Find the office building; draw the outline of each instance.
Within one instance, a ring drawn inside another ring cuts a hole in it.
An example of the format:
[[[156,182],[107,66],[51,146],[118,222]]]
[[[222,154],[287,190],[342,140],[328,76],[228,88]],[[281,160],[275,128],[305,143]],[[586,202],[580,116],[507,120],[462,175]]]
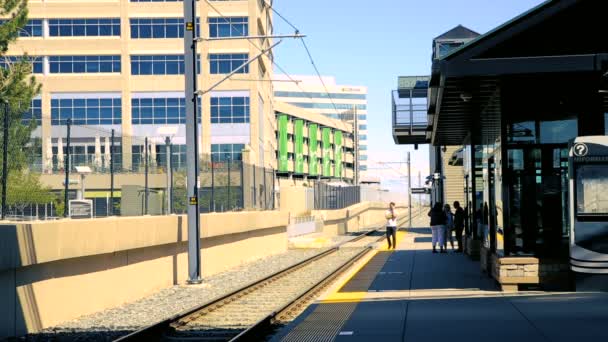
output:
[[[368,167],[368,155],[367,150],[368,146],[367,113],[367,88],[363,86],[339,85],[334,77],[326,77],[291,75],[275,75],[274,90],[274,96],[275,100],[306,109],[312,112],[322,114],[330,118],[342,120],[355,125],[354,114],[357,113],[357,123],[356,146],[359,162],[359,179],[366,174]]]
[[[607,269],[606,199],[601,192],[606,182],[605,156],[598,155],[596,143],[581,144],[579,150],[569,149],[576,137],[586,136],[587,141],[601,141],[608,132],[607,79],[608,71],[602,14],[608,9],[606,3],[588,0],[555,0],[547,1],[481,36],[438,55],[436,50],[429,85],[429,101],[425,139],[414,136],[403,137],[400,143],[414,144],[427,143],[438,149],[447,146],[462,147],[462,163],[464,168],[463,189],[468,216],[467,227],[468,242],[481,241],[481,266],[506,289],[539,285],[548,288],[570,288],[576,278],[576,286],[597,279],[605,286]]]
[[[114,163],[118,171],[141,172],[144,141],[148,136],[160,164],[164,161],[164,136],[171,136],[175,161],[183,168],[185,160],[184,36],[183,6],[182,1],[120,0],[53,1],[29,0],[29,21],[16,43],[10,46],[7,56],[19,56],[27,53],[33,60],[35,78],[42,84],[42,93],[34,100],[28,117],[37,121],[39,126],[33,134],[43,140],[39,166],[46,173],[52,173],[64,167],[58,161],[58,141],[60,137],[65,150],[67,120],[72,119],[71,144],[72,166],[94,163],[97,136],[102,142],[101,151],[105,155],[104,139],[115,131]],[[260,166],[275,168],[275,116],[272,107],[272,67],[271,52],[243,68],[234,76],[200,97],[201,112],[200,143],[202,154],[230,152],[236,161],[241,155],[241,149],[247,146],[250,151],[249,161]],[[197,29],[201,37],[221,38],[271,35],[273,30],[271,12],[264,1],[198,1]],[[200,41],[199,89],[204,91],[271,45],[270,39]]]
[[[353,169],[354,163],[353,129],[352,125],[341,120],[334,119],[291,105],[275,101],[275,109],[277,117],[277,158],[278,162],[277,175],[282,176],[312,179],[332,179],[352,182],[354,175]]]

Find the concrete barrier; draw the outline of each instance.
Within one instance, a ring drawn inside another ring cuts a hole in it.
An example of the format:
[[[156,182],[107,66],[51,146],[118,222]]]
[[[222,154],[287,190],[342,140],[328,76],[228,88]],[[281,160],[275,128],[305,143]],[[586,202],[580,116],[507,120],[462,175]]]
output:
[[[70,220],[18,223],[0,223],[0,338],[18,336],[43,329],[77,317],[113,307],[145,297],[163,288],[185,282],[187,275],[187,219],[183,216],[144,216],[140,217],[116,217],[86,220]],[[247,262],[287,251],[287,227],[291,213],[284,211],[257,211],[253,212],[201,214],[201,247],[203,276],[210,276]],[[345,209],[313,211],[312,215],[322,219],[325,233],[336,234],[359,231],[372,226],[384,226],[386,203],[361,203]],[[400,223],[407,217],[407,208],[399,204],[398,209]]]
[[[0,223],[0,318],[0,338],[23,335],[81,316],[142,298],[159,290],[185,281],[187,276],[187,220],[182,216],[151,216],[84,220],[68,220],[28,223]],[[276,211],[211,214],[201,215],[202,273],[207,276],[221,272],[246,262],[287,251],[286,225],[289,214]]]
[[[312,211],[312,215],[317,216],[322,218],[324,222],[324,233],[327,235],[339,235],[352,232],[356,232],[373,227],[381,227],[386,224],[385,213],[388,207],[386,203],[363,202],[344,209],[332,210],[316,210]],[[408,214],[408,207],[404,204],[397,204],[396,208],[398,216],[398,223],[402,225]]]

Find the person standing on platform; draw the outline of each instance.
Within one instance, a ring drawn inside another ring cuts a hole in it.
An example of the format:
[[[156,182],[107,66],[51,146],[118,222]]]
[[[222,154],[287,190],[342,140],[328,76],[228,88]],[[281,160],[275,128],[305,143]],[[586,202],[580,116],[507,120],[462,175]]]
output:
[[[449,241],[452,248],[452,251],[454,251],[454,241],[453,237],[454,223],[454,216],[452,212],[451,213],[451,208],[449,204],[445,203],[444,209],[446,217],[446,224],[444,225],[443,232],[446,238],[444,240],[444,251],[447,252],[447,242]]]
[[[442,203],[437,202],[429,212],[428,215],[430,218],[430,223],[432,231],[432,241],[433,253],[437,253],[436,246],[438,242],[442,253],[443,253],[445,240],[445,235],[442,234],[443,227],[446,223],[447,219],[445,213],[443,209]]]
[[[397,220],[397,214],[395,208],[395,203],[390,201],[389,208],[385,214],[387,221],[386,233],[388,245],[388,249],[396,249],[396,242]],[[390,242],[392,237],[392,243]]]
[[[454,227],[456,238],[458,245],[457,253],[462,253],[463,251],[462,240],[464,227],[465,217],[465,212],[458,201],[455,201],[453,204],[455,209],[454,218]]]

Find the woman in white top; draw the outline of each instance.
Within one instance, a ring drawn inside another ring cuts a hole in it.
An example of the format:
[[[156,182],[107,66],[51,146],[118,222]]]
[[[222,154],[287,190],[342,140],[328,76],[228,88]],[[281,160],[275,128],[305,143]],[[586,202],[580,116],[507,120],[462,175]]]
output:
[[[397,214],[395,210],[395,203],[391,202],[388,209],[385,214],[385,218],[387,219],[386,236],[387,234],[388,249],[395,249],[396,245],[396,241],[397,219]],[[390,242],[392,237],[392,243]]]

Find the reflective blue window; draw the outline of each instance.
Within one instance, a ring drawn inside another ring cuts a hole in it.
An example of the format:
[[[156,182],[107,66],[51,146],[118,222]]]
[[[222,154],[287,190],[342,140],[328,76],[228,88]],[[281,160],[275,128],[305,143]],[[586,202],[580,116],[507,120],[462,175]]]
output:
[[[60,125],[65,125],[68,119],[72,119],[73,125],[104,125],[121,124],[122,111],[120,98],[109,98],[92,97],[88,98],[77,98],[61,99],[51,98],[51,124],[55,126]]]
[[[0,67],[5,69],[10,67],[11,64],[18,63],[24,60],[29,61],[32,65],[32,73],[37,74],[43,74],[43,58],[39,57],[29,56],[26,58],[19,56],[7,56],[0,59]]]
[[[29,19],[26,25],[19,31],[18,36],[21,37],[43,37],[43,19]],[[4,24],[7,20],[0,20],[0,25]]]
[[[248,54],[209,54],[210,72],[212,74],[227,74],[232,72],[242,65],[248,61]],[[244,68],[240,69],[237,73],[249,73],[249,67],[245,66]]]
[[[359,168],[360,171],[367,171],[368,169],[369,168],[365,165],[360,165]]]
[[[148,39],[152,38],[156,39],[169,38],[184,38],[184,22],[183,18],[134,18],[130,20],[131,34],[131,38],[136,39]],[[200,27],[200,20],[197,18],[197,35]]]
[[[116,55],[112,56],[49,56],[50,73],[121,73],[121,67],[120,56]]]
[[[41,125],[42,110],[41,99],[33,99],[31,102],[29,110],[23,114],[22,118],[22,122],[24,125],[28,125],[33,119],[39,125]]]
[[[365,135],[359,135],[359,140],[367,140],[367,136]]]
[[[367,130],[367,125],[359,125],[359,130]]]
[[[131,75],[179,75],[184,74],[184,69],[185,67],[183,55],[131,55]]]
[[[221,37],[241,37],[248,36],[248,17],[212,17],[208,18],[209,26],[210,37],[214,38]]]
[[[211,101],[210,113],[211,117],[211,123],[250,123],[250,102],[249,97],[211,97],[210,101]]]
[[[211,144],[211,154],[213,162],[227,162],[228,160],[235,161],[242,161],[242,151],[245,147],[245,144]]]
[[[132,101],[132,124],[185,124],[185,102],[184,98],[134,98]]]
[[[49,19],[49,35],[53,37],[90,36],[120,36],[120,18],[98,18],[96,19]]]

